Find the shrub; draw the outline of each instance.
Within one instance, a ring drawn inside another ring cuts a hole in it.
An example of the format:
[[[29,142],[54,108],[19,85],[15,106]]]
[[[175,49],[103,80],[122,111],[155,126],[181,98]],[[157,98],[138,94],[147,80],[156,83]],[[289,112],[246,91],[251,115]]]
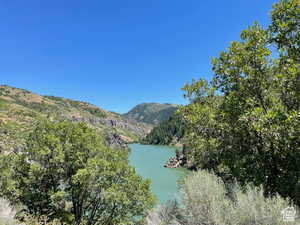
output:
[[[171,224],[173,225],[177,225],[186,224],[183,222],[185,222],[183,214],[181,213],[181,209],[178,202],[176,201],[168,201],[165,205],[161,205],[156,209],[150,212],[146,220],[148,225],[167,225]]]
[[[177,224],[186,225],[293,225],[297,222],[284,222],[282,216],[281,211],[290,205],[288,200],[276,195],[271,198],[265,198],[263,188],[249,186],[242,188],[238,185],[234,186],[233,190],[230,190],[230,195],[221,179],[215,175],[206,171],[199,171],[186,178],[181,188],[182,194],[182,199],[180,207],[174,207],[174,204],[168,204],[165,206],[161,206],[155,211],[151,212],[147,218],[148,225],[156,224],[157,225],[173,225]]]
[[[225,187],[221,179],[212,174],[205,172],[197,172],[187,178],[182,186],[183,203],[185,207],[184,212],[187,218],[188,224],[192,225],[201,223],[208,224],[226,224],[225,219],[230,212],[231,205],[229,200],[226,196],[226,192]]]
[[[17,211],[14,206],[13,208],[10,203],[5,199],[1,198],[0,201],[0,225],[66,225],[58,220],[49,221],[49,218],[45,216],[41,216],[40,218],[37,218],[31,215],[28,215],[23,218],[22,222],[21,222],[16,219]],[[81,224],[79,225],[83,225],[85,224]]]
[[[6,110],[8,108],[7,105],[7,101],[5,99],[1,98],[0,99],[0,110]]]
[[[1,198],[0,201],[0,225],[17,225],[17,221],[14,218],[14,217],[16,213],[15,208],[14,210],[6,199]]]

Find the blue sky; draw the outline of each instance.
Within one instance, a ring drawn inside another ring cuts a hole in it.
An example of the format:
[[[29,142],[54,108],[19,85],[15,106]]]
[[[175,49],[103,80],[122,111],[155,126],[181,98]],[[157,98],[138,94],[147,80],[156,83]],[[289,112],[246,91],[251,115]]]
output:
[[[2,0],[0,5],[0,83],[30,90],[37,93],[65,97],[90,102],[106,109],[122,113],[127,111],[137,104],[144,102],[175,103],[185,104],[180,88],[193,78],[204,77],[211,80],[212,74],[210,61],[229,45],[232,40],[239,40],[239,33],[255,21],[259,21],[263,25],[267,25],[270,20],[269,16],[272,4],[276,1],[268,0],[141,0],[53,0],[49,1],[33,0]]]

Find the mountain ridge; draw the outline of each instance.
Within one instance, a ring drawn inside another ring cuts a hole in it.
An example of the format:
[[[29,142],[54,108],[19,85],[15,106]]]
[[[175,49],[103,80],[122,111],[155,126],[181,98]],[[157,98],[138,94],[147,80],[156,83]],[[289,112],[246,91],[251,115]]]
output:
[[[141,122],[152,125],[157,125],[163,121],[168,119],[169,117],[175,113],[175,112],[179,107],[180,106],[176,104],[164,103],[155,103],[152,102],[148,103],[142,103],[137,105],[131,109],[131,110],[124,114],[122,114],[122,117],[139,122]]]
[[[119,114],[105,110],[95,105],[86,102],[60,97],[45,95],[40,95],[30,91],[6,85],[0,85],[0,150],[3,149],[21,148],[24,138],[28,133],[33,124],[36,122],[39,117],[45,118],[50,117],[56,117],[62,119],[68,119],[75,122],[85,122],[97,130],[100,134],[104,136],[107,143],[109,145],[116,148],[125,147],[127,143],[139,141],[142,138],[152,129],[152,126],[134,121],[123,117]]]

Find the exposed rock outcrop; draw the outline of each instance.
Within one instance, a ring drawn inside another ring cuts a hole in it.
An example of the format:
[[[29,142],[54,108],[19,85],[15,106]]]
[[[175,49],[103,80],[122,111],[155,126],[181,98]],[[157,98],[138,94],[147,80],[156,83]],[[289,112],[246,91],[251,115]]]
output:
[[[187,165],[187,158],[182,154],[176,154],[176,156],[175,157],[171,157],[165,164],[164,167],[171,168],[176,168],[183,167]]]
[[[120,135],[116,133],[108,133],[105,138],[109,146],[111,146],[111,147],[116,149],[121,148],[123,149],[127,147],[128,140],[124,139],[125,138]]]

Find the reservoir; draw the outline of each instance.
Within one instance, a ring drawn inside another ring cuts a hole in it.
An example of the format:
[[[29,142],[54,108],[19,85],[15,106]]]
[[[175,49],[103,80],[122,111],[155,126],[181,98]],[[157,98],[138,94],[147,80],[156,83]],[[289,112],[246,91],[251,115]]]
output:
[[[165,168],[164,165],[170,157],[175,157],[175,148],[166,146],[143,145],[139,144],[129,144],[131,151],[129,158],[130,164],[136,168],[137,173],[143,177],[151,180],[151,189],[157,198],[159,203],[163,203],[168,200],[172,200],[178,197],[179,191],[177,181],[184,176],[187,172],[183,169]]]

